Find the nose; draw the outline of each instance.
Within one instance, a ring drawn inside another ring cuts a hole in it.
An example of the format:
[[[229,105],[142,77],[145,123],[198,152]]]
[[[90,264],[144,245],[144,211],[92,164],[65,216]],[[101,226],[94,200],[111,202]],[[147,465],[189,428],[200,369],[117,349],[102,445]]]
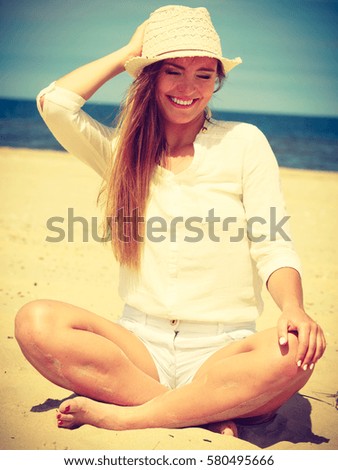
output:
[[[190,79],[186,77],[182,77],[182,78],[177,85],[177,91],[184,95],[188,96],[192,95],[195,91],[196,87],[193,79]]]

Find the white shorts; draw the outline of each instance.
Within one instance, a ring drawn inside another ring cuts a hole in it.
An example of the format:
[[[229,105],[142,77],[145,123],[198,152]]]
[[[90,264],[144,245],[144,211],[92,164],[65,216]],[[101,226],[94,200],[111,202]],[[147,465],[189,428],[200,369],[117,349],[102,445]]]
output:
[[[221,323],[203,323],[164,319],[148,315],[126,304],[119,322],[123,327],[132,332],[145,344],[155,363],[159,375],[160,383],[171,389],[179,387],[190,382],[198,370],[206,360],[218,350],[236,340],[242,339],[256,332],[255,322],[242,323],[237,325],[228,325]]]

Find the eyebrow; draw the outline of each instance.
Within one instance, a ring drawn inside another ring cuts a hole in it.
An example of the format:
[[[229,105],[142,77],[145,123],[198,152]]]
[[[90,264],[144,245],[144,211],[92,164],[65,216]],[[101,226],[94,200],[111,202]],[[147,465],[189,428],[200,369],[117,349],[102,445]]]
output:
[[[178,65],[177,65],[174,63],[168,61],[164,61],[165,66],[166,65],[169,65],[177,68],[183,70],[185,70],[185,67]],[[212,68],[202,67],[197,70],[197,71],[214,72],[216,72],[216,68]]]

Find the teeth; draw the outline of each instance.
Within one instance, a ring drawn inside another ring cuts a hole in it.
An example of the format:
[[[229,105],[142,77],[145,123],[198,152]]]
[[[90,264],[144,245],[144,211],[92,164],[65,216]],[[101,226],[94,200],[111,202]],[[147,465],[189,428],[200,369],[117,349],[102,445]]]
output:
[[[192,104],[193,103],[193,99],[188,101],[181,100],[177,98],[173,97],[171,97],[171,100],[175,103],[181,105],[187,106]]]

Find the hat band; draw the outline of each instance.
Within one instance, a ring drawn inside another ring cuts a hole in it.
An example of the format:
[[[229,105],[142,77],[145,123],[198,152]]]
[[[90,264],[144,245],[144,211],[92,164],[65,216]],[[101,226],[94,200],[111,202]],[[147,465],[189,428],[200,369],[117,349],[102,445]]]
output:
[[[200,52],[204,52],[208,54],[211,54],[216,57],[217,56],[214,52],[206,50],[198,49],[189,49],[183,48],[185,49],[178,49],[170,51],[167,51],[156,55],[156,57],[160,57],[160,56],[177,52],[185,51],[189,51],[193,52],[196,51]]]

